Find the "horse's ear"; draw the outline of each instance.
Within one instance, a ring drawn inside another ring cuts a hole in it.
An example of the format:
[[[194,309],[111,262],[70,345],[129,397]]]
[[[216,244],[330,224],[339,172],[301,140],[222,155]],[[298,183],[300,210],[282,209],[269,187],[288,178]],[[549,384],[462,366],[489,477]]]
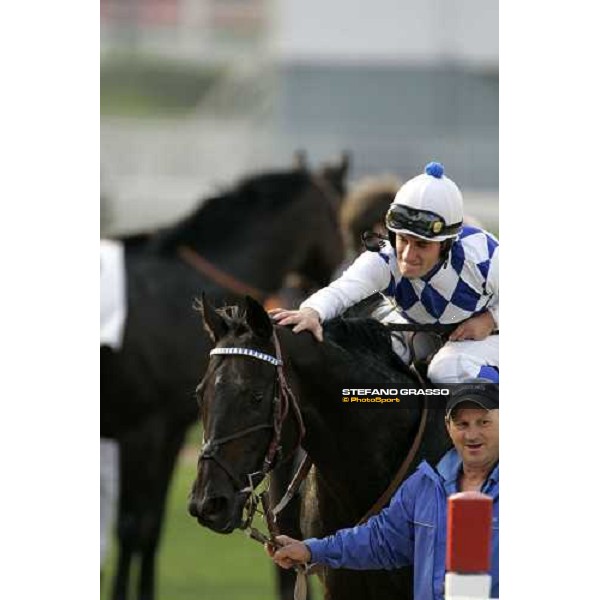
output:
[[[251,330],[259,337],[268,338],[272,335],[273,328],[270,317],[261,304],[248,295],[245,299],[246,305],[246,320]]]
[[[203,291],[202,293],[200,301],[196,300],[195,307],[201,314],[203,319],[205,329],[213,341],[216,342],[226,334],[228,330],[227,323],[223,317],[217,313],[217,312],[207,299]]]

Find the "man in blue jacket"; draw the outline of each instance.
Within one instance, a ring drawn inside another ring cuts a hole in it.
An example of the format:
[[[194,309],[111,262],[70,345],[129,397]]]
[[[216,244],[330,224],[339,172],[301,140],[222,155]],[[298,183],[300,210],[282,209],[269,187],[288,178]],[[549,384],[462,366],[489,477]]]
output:
[[[499,597],[498,549],[499,545],[499,429],[498,386],[483,380],[472,380],[457,387],[447,405],[446,426],[455,447],[444,455],[435,468],[423,461],[412,476],[403,483],[391,500],[389,506],[361,526],[345,529],[322,539],[312,538],[302,542],[281,535],[276,540],[284,546],[275,551],[267,548],[274,561],[284,569],[299,563],[320,563],[332,568],[363,569],[393,569],[408,565],[414,565],[414,597],[419,600],[444,600],[447,498],[456,492],[478,491],[493,497],[492,571],[492,597]]]

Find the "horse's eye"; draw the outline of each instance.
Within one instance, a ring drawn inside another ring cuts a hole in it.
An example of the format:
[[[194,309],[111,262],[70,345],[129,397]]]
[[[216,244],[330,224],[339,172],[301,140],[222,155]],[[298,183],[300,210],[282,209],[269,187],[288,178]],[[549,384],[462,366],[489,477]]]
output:
[[[250,395],[251,402],[254,404],[260,404],[263,398],[263,393],[258,391],[252,391]]]

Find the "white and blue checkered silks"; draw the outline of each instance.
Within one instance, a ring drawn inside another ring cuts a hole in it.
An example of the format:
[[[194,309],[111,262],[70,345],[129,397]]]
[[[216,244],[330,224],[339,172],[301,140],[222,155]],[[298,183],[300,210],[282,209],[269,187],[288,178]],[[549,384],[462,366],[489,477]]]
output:
[[[458,238],[454,241],[446,264],[439,264],[422,279],[405,279],[400,274],[394,249],[387,243],[379,253],[365,252],[335,281],[312,296],[300,306],[316,309],[323,321],[334,317],[377,290],[395,299],[400,313],[398,320],[416,323],[457,323],[488,310],[499,325],[499,299],[498,276],[499,242],[490,234],[476,227],[464,227]],[[448,342],[431,363],[429,375],[433,382],[455,382],[480,375],[480,368],[487,366],[498,368],[498,336],[491,336],[481,342]]]
[[[391,278],[385,293],[394,297],[403,315],[409,322],[420,323],[438,323],[447,324],[458,323],[489,308],[497,324],[498,285],[497,266],[499,248],[497,240],[487,232],[474,227],[464,227],[457,240],[453,243],[447,266],[439,264],[424,278],[414,279],[403,278],[400,274],[394,251],[391,246],[380,253],[381,258],[390,266]]]

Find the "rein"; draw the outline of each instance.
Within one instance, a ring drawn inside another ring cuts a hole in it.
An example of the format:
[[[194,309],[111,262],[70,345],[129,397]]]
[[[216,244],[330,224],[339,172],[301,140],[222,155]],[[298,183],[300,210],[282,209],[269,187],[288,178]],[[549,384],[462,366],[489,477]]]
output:
[[[186,264],[207,277],[215,283],[231,292],[242,296],[249,295],[261,302],[265,301],[269,294],[241,281],[224,271],[202,256],[190,247],[186,245],[180,245],[177,249],[178,255]]]
[[[365,522],[371,517],[380,512],[387,504],[400,484],[406,476],[411,464],[412,463],[421,444],[426,426],[429,409],[427,403],[427,398],[425,398],[423,407],[417,432],[408,453],[405,457],[394,477],[386,489],[371,508],[367,512],[355,525],[359,525]],[[272,512],[276,516],[285,508],[299,488],[301,484],[307,476],[313,463],[307,454],[302,461],[284,495]]]
[[[449,334],[456,328],[458,324],[452,324],[430,323],[425,324],[411,323],[385,323],[385,328],[391,331],[408,332],[427,332],[443,334]]]
[[[387,504],[400,484],[406,476],[409,468],[414,459],[421,444],[425,429],[429,410],[427,403],[427,398],[425,398],[417,433],[409,451],[396,474],[384,492],[377,501],[358,522],[357,525],[363,524],[371,517],[380,512]]]

